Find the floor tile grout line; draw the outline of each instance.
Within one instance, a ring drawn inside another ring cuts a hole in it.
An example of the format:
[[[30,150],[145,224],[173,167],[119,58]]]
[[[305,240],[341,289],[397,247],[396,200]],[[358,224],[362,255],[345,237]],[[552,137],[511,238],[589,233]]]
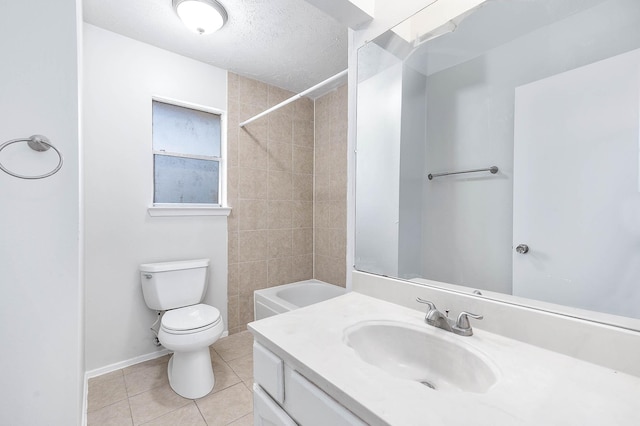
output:
[[[205,424],[205,425],[209,426],[209,423],[206,418],[202,412],[199,405],[198,404],[197,400],[194,400],[194,402],[199,413]]]

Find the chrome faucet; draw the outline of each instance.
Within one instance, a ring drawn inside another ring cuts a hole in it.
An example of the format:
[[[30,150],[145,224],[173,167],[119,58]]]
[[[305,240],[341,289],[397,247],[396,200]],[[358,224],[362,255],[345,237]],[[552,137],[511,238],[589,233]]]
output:
[[[463,336],[471,336],[473,333],[468,317],[481,320],[484,316],[466,312],[461,312],[455,321],[449,318],[444,314],[438,310],[433,302],[417,297],[416,301],[427,305],[429,309],[427,311],[425,317],[425,322],[430,325]]]

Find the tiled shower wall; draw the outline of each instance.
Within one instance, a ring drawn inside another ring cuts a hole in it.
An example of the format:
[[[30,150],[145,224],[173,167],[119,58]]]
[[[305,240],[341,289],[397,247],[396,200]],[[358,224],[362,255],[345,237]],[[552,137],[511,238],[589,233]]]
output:
[[[315,163],[314,256],[314,277],[320,280],[345,287],[346,276],[346,213],[347,179],[347,84],[315,100]]]
[[[228,77],[228,202],[232,209],[228,222],[229,236],[228,315],[229,334],[244,330],[247,323],[253,321],[253,292],[258,289],[314,278],[345,287],[347,156],[347,90],[346,85],[316,100],[314,129],[314,102],[307,98],[302,98],[240,129],[239,123],[294,95],[277,87],[230,73]],[[314,180],[314,155],[315,159],[315,185]]]
[[[313,278],[313,165],[314,153],[313,102],[304,97],[242,128],[239,123],[290,97],[294,94],[252,79],[228,73],[228,202],[232,209],[228,222],[229,236],[228,317],[229,332],[234,333],[243,330],[248,322],[253,321],[253,290]]]

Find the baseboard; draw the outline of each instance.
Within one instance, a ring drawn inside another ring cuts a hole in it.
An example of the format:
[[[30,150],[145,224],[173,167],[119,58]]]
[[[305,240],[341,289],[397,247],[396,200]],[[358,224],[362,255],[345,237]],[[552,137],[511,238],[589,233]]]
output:
[[[170,353],[170,351],[164,348],[162,350],[150,353],[109,365],[85,372],[85,382],[89,379],[103,375],[124,368],[143,362],[158,358]],[[222,334],[220,338],[226,337],[230,334],[226,329]]]
[[[96,377],[124,368],[143,362],[161,357],[171,352],[164,348],[162,350],[150,353],[112,364],[92,370],[86,372],[84,376],[88,379],[86,380]]]

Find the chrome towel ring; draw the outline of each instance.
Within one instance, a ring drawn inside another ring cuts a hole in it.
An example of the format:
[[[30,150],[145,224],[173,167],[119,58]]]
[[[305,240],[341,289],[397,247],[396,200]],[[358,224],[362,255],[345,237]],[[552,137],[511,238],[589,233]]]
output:
[[[51,171],[41,175],[31,176],[18,174],[9,170],[0,163],[0,169],[6,173],[12,176],[23,179],[40,179],[48,177],[56,173],[61,169],[63,162],[63,158],[61,153],[56,147],[52,145],[47,137],[40,135],[34,135],[28,138],[21,138],[8,141],[0,145],[0,152],[6,147],[15,143],[26,142],[30,148],[36,151],[41,152],[47,151],[50,147],[55,151],[59,158],[58,165]]]

